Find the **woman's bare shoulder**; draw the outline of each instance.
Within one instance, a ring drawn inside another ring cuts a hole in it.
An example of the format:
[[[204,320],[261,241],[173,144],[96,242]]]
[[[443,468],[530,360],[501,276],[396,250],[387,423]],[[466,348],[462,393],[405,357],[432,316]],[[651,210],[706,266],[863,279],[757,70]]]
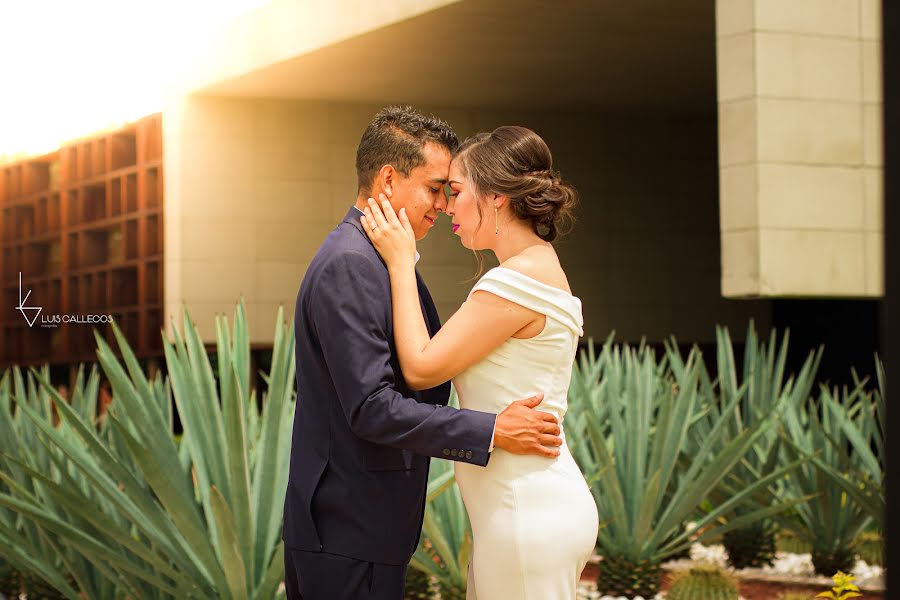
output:
[[[533,250],[526,250],[504,261],[500,266],[516,271],[540,282],[560,289],[571,294],[570,287],[564,271],[554,250],[537,249]]]

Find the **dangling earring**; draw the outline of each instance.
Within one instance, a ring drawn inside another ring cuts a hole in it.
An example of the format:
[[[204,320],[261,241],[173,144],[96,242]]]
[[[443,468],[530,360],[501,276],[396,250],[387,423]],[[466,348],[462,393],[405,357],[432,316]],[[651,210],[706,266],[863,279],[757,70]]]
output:
[[[495,204],[495,234],[498,234],[499,232],[498,210],[498,208]]]

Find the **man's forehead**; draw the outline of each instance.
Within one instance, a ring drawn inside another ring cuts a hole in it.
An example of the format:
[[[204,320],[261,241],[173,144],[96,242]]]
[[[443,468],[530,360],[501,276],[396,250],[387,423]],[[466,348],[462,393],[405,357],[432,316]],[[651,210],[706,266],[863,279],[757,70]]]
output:
[[[426,143],[422,150],[426,160],[419,168],[424,179],[430,182],[445,184],[449,176],[450,156],[450,152],[446,147],[432,143]]]
[[[446,174],[442,175],[438,173],[433,173],[427,179],[430,183],[434,183],[443,185],[448,182],[448,177]]]

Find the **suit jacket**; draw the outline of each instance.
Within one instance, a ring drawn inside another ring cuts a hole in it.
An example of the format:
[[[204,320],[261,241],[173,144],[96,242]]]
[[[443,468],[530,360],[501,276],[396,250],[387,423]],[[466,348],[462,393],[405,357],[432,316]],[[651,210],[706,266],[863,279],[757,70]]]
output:
[[[361,213],[352,207],[342,222],[329,234],[311,262],[299,290],[295,311],[297,402],[293,428],[289,478],[284,507],[283,538],[287,547],[310,551],[322,551],[370,562],[407,565],[418,543],[423,519],[430,455],[486,466],[496,415],[445,406],[450,393],[450,382],[418,393],[407,388],[395,353],[389,272],[360,225]],[[441,325],[431,295],[416,272],[421,305],[432,336]]]

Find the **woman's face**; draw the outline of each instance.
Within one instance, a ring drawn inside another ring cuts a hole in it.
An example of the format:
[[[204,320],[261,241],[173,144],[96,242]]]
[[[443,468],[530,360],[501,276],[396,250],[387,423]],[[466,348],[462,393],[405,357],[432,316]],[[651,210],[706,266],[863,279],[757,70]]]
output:
[[[486,237],[487,232],[493,235],[493,214],[489,215],[487,208],[483,207],[484,221],[479,228],[480,218],[478,208],[478,200],[473,189],[467,181],[463,171],[461,160],[455,159],[450,163],[449,176],[449,182],[450,190],[446,212],[451,219],[453,231],[459,238],[464,247],[474,250],[480,250],[489,248],[490,237]],[[490,221],[491,228],[485,222]]]

